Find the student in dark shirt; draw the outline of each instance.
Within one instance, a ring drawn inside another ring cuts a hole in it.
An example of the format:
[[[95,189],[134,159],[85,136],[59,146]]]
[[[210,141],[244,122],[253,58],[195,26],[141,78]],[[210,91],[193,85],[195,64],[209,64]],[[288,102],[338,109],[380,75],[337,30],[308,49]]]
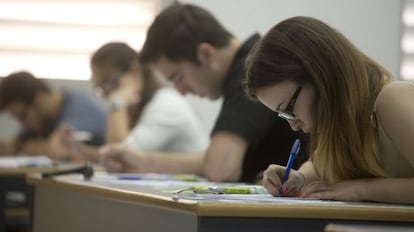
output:
[[[242,81],[244,73],[244,60],[253,44],[260,38],[256,34],[243,43],[237,39],[229,32],[207,11],[194,5],[175,3],[159,14],[149,29],[140,57],[142,62],[150,64],[152,68],[162,73],[183,94],[190,93],[213,100],[223,97],[222,107],[211,135],[211,140],[207,151],[190,157],[184,154],[172,156],[148,156],[142,153],[117,147],[106,147],[103,151],[103,162],[109,171],[188,173],[203,175],[214,181],[239,181],[250,182],[254,181],[256,176],[270,164],[285,164],[288,158],[290,148],[294,140],[298,135],[290,131],[288,124],[282,120],[277,118],[275,114],[259,103],[249,100],[245,95],[242,85]]]

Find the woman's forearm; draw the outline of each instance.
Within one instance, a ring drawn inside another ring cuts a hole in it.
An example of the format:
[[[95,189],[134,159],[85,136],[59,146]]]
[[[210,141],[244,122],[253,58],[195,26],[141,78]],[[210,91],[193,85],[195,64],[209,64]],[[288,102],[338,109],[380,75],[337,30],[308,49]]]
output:
[[[129,128],[129,119],[127,109],[125,108],[126,109],[113,110],[109,113],[108,118],[106,136],[106,143],[117,143],[121,142],[128,136],[130,131]]]
[[[315,170],[311,161],[309,160],[303,164],[298,170],[299,171],[305,176],[303,177],[305,177],[303,186],[304,186],[312,182],[320,180],[320,179]]]

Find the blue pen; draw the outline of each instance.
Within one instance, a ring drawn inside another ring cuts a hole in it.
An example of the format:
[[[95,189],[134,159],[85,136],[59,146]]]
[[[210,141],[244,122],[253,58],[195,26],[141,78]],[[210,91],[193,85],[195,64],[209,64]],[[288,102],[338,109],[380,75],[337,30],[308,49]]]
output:
[[[118,176],[118,180],[140,180],[143,178],[136,176]]]
[[[118,181],[119,180],[143,180],[164,181],[180,181],[193,182],[202,181],[202,178],[200,178],[194,175],[188,174],[172,174],[174,175],[166,174],[156,174],[152,173],[150,174],[121,174],[117,176]]]
[[[300,140],[298,139],[296,139],[291,149],[290,155],[288,161],[284,175],[282,179],[282,187],[285,182],[286,182],[288,178],[292,167],[296,157],[299,152],[300,148]],[[282,189],[279,189],[279,196],[282,196],[283,194]]]

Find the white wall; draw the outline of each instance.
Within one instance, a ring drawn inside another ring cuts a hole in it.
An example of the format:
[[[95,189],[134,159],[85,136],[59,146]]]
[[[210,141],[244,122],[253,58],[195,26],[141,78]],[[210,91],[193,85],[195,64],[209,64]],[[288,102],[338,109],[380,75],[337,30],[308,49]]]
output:
[[[245,39],[254,32],[258,32],[263,34],[278,22],[287,18],[295,16],[311,16],[322,20],[339,30],[352,41],[355,45],[389,70],[396,76],[399,76],[400,51],[401,25],[401,16],[402,0],[254,0],[184,0],[180,2],[195,4],[204,7],[214,14],[234,35],[241,39]]]
[[[181,2],[194,4],[204,7],[213,13],[234,35],[243,40],[256,31],[263,34],[272,26],[285,18],[296,16],[313,16],[325,21],[345,34],[354,44],[392,72],[398,78],[400,58],[401,16],[402,0],[254,0],[184,0]],[[214,102],[189,96],[188,99],[194,106],[203,121],[206,132],[208,132],[214,123],[221,101]],[[7,117],[0,115],[0,137],[14,133],[17,127],[15,123]],[[55,80],[50,82],[55,86],[64,86],[78,88],[91,92],[88,83],[83,81],[61,81]],[[164,6],[172,2],[171,0],[161,0]]]

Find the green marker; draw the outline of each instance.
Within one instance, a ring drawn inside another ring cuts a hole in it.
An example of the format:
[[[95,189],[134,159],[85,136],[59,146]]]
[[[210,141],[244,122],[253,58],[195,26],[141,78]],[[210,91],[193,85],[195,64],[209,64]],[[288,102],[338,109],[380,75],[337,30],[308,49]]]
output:
[[[267,193],[267,191],[261,186],[208,186],[198,185],[193,187],[193,191],[196,193],[205,193],[224,194],[254,194]]]
[[[191,182],[195,182],[199,181],[199,178],[197,176],[189,174],[174,174],[176,175],[172,175],[173,179],[181,181]]]
[[[188,187],[174,191],[173,194],[172,198],[174,201],[178,201],[180,197],[179,196],[182,192],[189,191],[191,191],[197,194],[268,194],[268,192],[263,186],[257,185],[235,186],[216,186],[200,185],[196,185],[194,186]]]

